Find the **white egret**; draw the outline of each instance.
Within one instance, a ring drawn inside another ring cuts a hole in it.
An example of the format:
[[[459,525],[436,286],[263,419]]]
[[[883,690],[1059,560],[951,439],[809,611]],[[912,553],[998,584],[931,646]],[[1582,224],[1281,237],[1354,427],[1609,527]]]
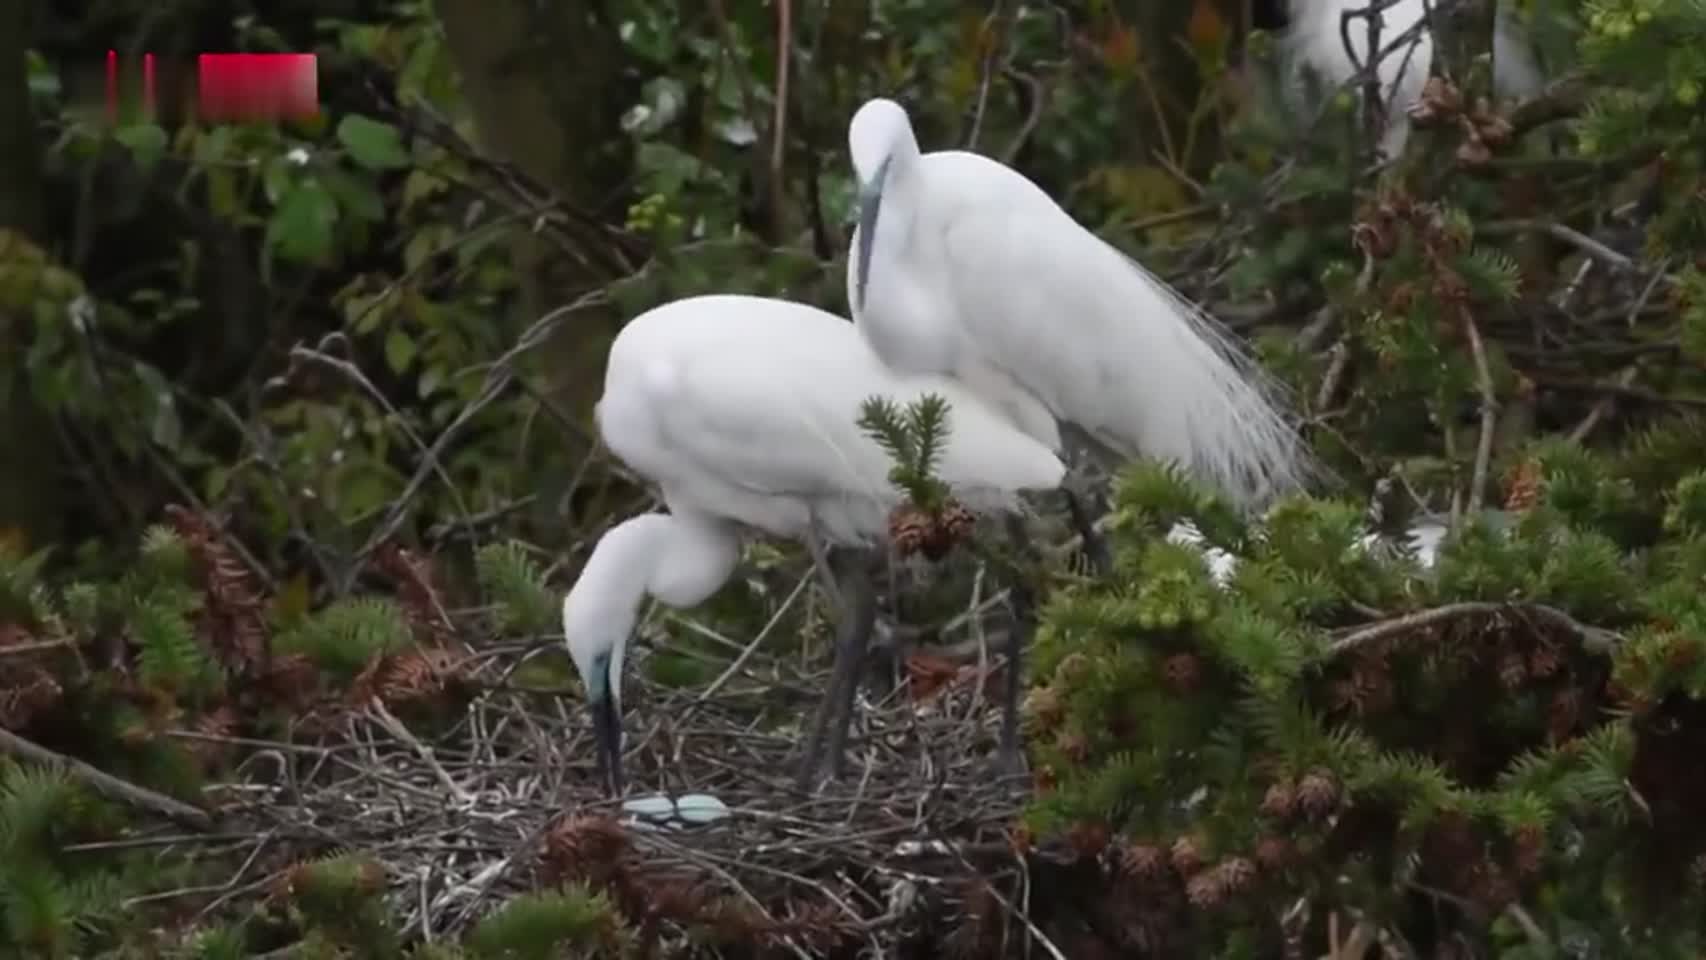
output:
[[[603,394],[594,411],[600,434],[614,455],[658,486],[670,513],[633,517],[604,534],[563,603],[565,637],[589,698],[603,769],[613,792],[620,788],[620,679],[625,647],[646,595],[677,608],[700,604],[726,582],[735,568],[743,529],[808,542],[820,567],[839,567],[840,624],[830,693],[821,705],[807,747],[805,776],[815,772],[826,724],[839,713],[829,744],[838,763],[857,680],[875,613],[869,574],[873,548],[887,538],[889,514],[903,496],[890,482],[888,454],[857,425],[861,403],[875,394],[906,404],[929,392],[949,401],[948,431],[937,473],[960,502],[973,511],[1011,513],[1019,508],[1018,492],[1057,487],[1066,467],[1050,449],[1014,427],[961,386],[946,378],[900,375],[886,367],[845,319],[802,304],[749,296],[723,295],[686,298],[648,311],[624,326],[611,347]],[[1010,704],[1002,732],[1005,750],[1016,753],[1017,654],[1023,638],[1014,630]]]
[[[1297,106],[1311,106],[1302,95],[1307,89],[1302,70],[1313,70],[1327,92],[1351,81],[1368,61],[1368,20],[1357,16],[1340,28],[1345,15],[1378,4],[1381,0],[1291,0],[1291,21],[1282,40],[1282,53],[1290,72],[1289,94]],[[1427,0],[1399,0],[1380,10],[1381,24],[1377,40],[1379,91],[1386,114],[1380,149],[1389,158],[1397,156],[1405,146],[1411,127],[1409,109],[1420,101],[1432,64],[1434,37],[1427,26],[1410,33],[1426,17]],[[1501,9],[1494,22],[1492,80],[1495,97],[1524,98],[1537,94],[1544,84],[1522,28]]]
[[[849,146],[859,185],[860,214],[847,274],[848,296],[857,327],[881,358],[898,371],[949,375],[962,381],[1052,450],[1061,450],[1060,422],[1074,424],[1123,459],[1144,455],[1174,460],[1240,504],[1251,505],[1304,483],[1312,468],[1295,430],[1280,413],[1272,386],[1216,323],[1136,262],[1079,224],[1031,180],[999,162],[964,150],[921,153],[905,109],[890,99],[865,102],[850,121]],[[1094,534],[1074,501],[1074,519],[1089,546]]]

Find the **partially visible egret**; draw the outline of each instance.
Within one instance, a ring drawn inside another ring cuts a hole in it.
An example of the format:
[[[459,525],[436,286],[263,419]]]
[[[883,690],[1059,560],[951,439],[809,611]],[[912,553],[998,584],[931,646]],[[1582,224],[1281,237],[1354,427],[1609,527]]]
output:
[[[610,350],[604,392],[594,412],[601,436],[614,455],[658,486],[670,513],[632,517],[603,535],[563,604],[565,637],[592,709],[602,769],[613,792],[620,792],[620,685],[625,648],[646,595],[676,608],[695,606],[723,586],[736,567],[742,529],[808,542],[820,567],[836,567],[841,610],[831,691],[820,706],[807,749],[806,776],[815,771],[827,723],[838,713],[829,745],[838,759],[875,610],[870,575],[873,548],[887,537],[889,514],[903,496],[889,481],[889,457],[857,424],[862,401],[877,394],[904,404],[932,392],[949,401],[949,431],[936,473],[972,511],[1011,513],[1019,508],[1018,492],[1058,487],[1066,468],[1049,448],[1016,429],[960,385],[941,377],[898,375],[879,361],[847,320],[802,304],[749,296],[724,295],[687,298],[647,311],[623,327]],[[1003,749],[1014,751],[1021,631],[1013,631]]]
[[[1061,449],[1060,422],[1074,424],[1120,457],[1173,459],[1241,504],[1251,505],[1303,484],[1312,468],[1295,430],[1280,413],[1272,386],[1218,325],[1153,274],[1078,223],[1030,179],[997,161],[963,150],[921,153],[906,111],[891,99],[872,99],[856,111],[849,128],[849,148],[859,184],[860,214],[847,274],[848,297],[857,326],[879,356],[898,371],[952,375],[1005,412],[1021,429],[1056,451]],[[1075,505],[1075,519],[1088,543],[1093,533]]]
[[[1300,106],[1305,106],[1303,68],[1313,69],[1326,90],[1334,90],[1350,81],[1369,60],[1367,18],[1355,17],[1340,30],[1345,14],[1365,9],[1381,0],[1291,0],[1291,22],[1286,31],[1281,52],[1288,65],[1289,96]],[[1386,114],[1380,149],[1389,159],[1400,154],[1411,129],[1409,109],[1420,101],[1432,64],[1434,37],[1427,25],[1415,32],[1413,41],[1404,38],[1426,15],[1427,0],[1399,0],[1380,11],[1381,26],[1377,39],[1379,91]],[[1492,79],[1494,95],[1500,98],[1526,98],[1540,91],[1544,83],[1522,28],[1501,9],[1494,21]]]

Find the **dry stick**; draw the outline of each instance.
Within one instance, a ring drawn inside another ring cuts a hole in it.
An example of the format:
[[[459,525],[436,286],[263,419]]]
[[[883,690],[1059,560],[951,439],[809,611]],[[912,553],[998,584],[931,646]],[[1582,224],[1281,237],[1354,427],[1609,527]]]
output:
[[[34,743],[4,728],[0,728],[0,751],[38,763],[61,769],[74,779],[109,797],[159,814],[181,825],[202,832],[213,829],[213,818],[206,811],[108,774],[80,760],[63,755]]]
[[[1478,514],[1483,504],[1495,430],[1497,425],[1498,402],[1483,342],[1477,326],[1467,310],[1463,309],[1461,313],[1476,369],[1478,387],[1480,394],[1480,427],[1467,510],[1471,514]]]
[[[435,456],[430,457],[425,443],[403,415],[361,369],[355,362],[333,356],[318,349],[298,345],[291,348],[289,356],[294,360],[298,358],[322,365],[338,373],[363,390],[387,413],[395,419],[404,435],[423,456],[424,460],[444,484],[466,522],[471,514],[458,486]]]
[[[547,340],[562,322],[579,311],[603,302],[606,295],[601,291],[595,291],[579,298],[571,304],[552,310],[533,324],[512,348],[500,357],[490,368],[482,391],[438,436],[423,455],[423,460],[400,495],[396,498],[387,514],[356,555],[347,576],[352,578],[362,562],[378,545],[391,539],[401,524],[412,502],[423,486],[427,476],[433,472],[443,451],[470,421],[496,399],[517,376],[512,366],[516,358]]]
[[[58,638],[60,639],[31,641],[0,647],[0,656],[16,655],[69,646],[73,646],[76,642],[70,638]]]
[[[378,697],[372,697],[369,702],[368,707],[374,719],[390,733],[409,747],[421,758],[440,782],[460,804],[472,804],[474,800],[448,773],[438,761],[433,750],[413,735],[400,720],[389,711]]]
[[[1510,219],[1491,222],[1477,226],[1476,232],[1480,234],[1495,235],[1523,232],[1540,232],[1562,242],[1570,244],[1594,259],[1620,270],[1634,270],[1637,262],[1631,257],[1614,249],[1600,241],[1567,226],[1556,222],[1528,219]],[[1661,270],[1657,275],[1667,282],[1676,283],[1678,278]]]
[[[1066,956],[1053,942],[1030,918],[1027,913],[1009,902],[989,881],[985,880],[984,887],[990,895],[1000,906],[1024,925],[1031,938],[1040,945],[1056,960],[1069,960]],[[957,847],[943,839],[932,823],[931,830],[945,846],[948,852],[966,869],[975,875],[982,876]]]
[[[1580,445],[1604,417],[1610,413],[1616,402],[1616,393],[1608,392],[1599,398],[1589,412],[1571,433],[1570,440]],[[1633,328],[1640,313],[1646,306],[1664,275],[1662,263],[1660,269],[1656,270],[1627,314],[1627,325]],[[1616,385],[1619,390],[1627,390],[1632,387],[1640,369],[1640,363],[1638,359],[1619,373]]]
[[[1048,97],[1048,87],[1035,76],[1012,67],[1008,67],[1003,71],[1005,75],[1027,86],[1031,92],[1032,100],[1028,113],[1013,137],[1002,151],[1000,157],[1003,163],[1011,164],[1028,141],[1040,123]]]
[[[722,687],[747,661],[776,626],[813,577],[812,571],[807,571],[764,626],[723,672],[710,683],[681,714],[676,723],[683,723],[692,716],[695,710],[718,692]]]
[[[1359,646],[1383,640],[1446,622],[1477,616],[1509,614],[1534,620],[1569,633],[1591,652],[1610,653],[1623,639],[1615,632],[1584,624],[1558,608],[1536,603],[1504,603],[1478,601],[1456,603],[1404,615],[1354,629],[1332,640],[1328,646],[1328,652],[1336,657]]]
[[[963,149],[975,152],[984,119],[990,85],[997,57],[995,48],[992,44],[982,55],[978,93],[971,126]],[[1002,0],[995,0],[991,10],[982,21],[981,30],[986,31],[998,24],[1001,13]]]
[[[777,239],[781,240],[785,223],[785,182],[783,178],[784,166],[791,49],[792,45],[792,0],[778,0],[777,7],[778,25],[777,84],[772,132],[772,142],[770,187],[773,222]]]
[[[1329,350],[1331,360],[1315,397],[1314,413],[1318,414],[1327,409],[1332,399],[1337,392],[1348,366],[1351,355],[1348,342],[1348,335],[1341,335]]]

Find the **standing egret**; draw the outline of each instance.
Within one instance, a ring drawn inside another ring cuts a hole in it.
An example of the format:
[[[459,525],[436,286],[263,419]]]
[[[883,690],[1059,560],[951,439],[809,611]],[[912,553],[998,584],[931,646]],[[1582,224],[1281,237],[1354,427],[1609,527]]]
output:
[[[604,442],[628,466],[658,485],[669,512],[632,518],[604,534],[563,604],[565,637],[586,691],[608,785],[620,792],[620,675],[625,647],[646,595],[676,608],[699,604],[723,585],[735,569],[742,529],[809,542],[820,568],[832,566],[842,607],[830,693],[821,705],[807,746],[805,776],[815,772],[827,724],[838,715],[829,741],[838,764],[861,664],[875,614],[870,569],[873,548],[887,537],[889,514],[904,498],[891,482],[889,456],[857,425],[862,402],[876,394],[904,404],[931,392],[949,402],[948,431],[936,475],[972,511],[1013,513],[1020,507],[1018,492],[1055,488],[1066,467],[1048,447],[1015,428],[960,385],[941,377],[900,375],[886,367],[845,319],[805,305],[761,297],[722,295],[687,298],[648,311],[624,326],[613,343],[595,419]],[[1021,630],[1014,630],[1002,748],[1016,753],[1017,677]]]
[[[849,147],[859,186],[860,213],[847,273],[848,296],[857,326],[878,355],[897,371],[952,375],[1006,413],[1023,431],[1060,451],[1059,422],[1072,423],[1125,460],[1144,455],[1173,459],[1241,504],[1251,505],[1305,482],[1310,462],[1296,432],[1278,410],[1271,385],[1218,325],[1153,274],[1078,223],[1027,177],[993,159],[961,150],[921,153],[905,109],[890,99],[865,102],[849,124]],[[1075,521],[1088,541],[1093,534],[1075,506]]]
[[[1291,0],[1291,21],[1282,43],[1282,54],[1288,65],[1292,102],[1305,106],[1303,68],[1313,70],[1327,89],[1333,90],[1351,81],[1368,61],[1368,19],[1355,16],[1340,30],[1344,15],[1366,9],[1382,0]],[[1381,25],[1377,40],[1379,91],[1387,115],[1379,149],[1390,159],[1401,153],[1411,129],[1409,109],[1420,101],[1432,63],[1434,37],[1426,24],[1413,34],[1415,40],[1406,39],[1426,15],[1427,0],[1398,0],[1380,11]],[[1523,30],[1500,9],[1494,22],[1492,80],[1495,97],[1526,98],[1538,92],[1544,85]]]

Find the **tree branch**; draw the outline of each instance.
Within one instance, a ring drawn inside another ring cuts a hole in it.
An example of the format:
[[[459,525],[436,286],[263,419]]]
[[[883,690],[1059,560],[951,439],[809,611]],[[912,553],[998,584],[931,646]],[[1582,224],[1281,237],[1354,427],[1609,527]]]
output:
[[[1329,652],[1337,657],[1358,647],[1459,620],[1506,615],[1519,617],[1571,634],[1588,652],[1607,654],[1622,642],[1622,636],[1614,632],[1582,623],[1563,611],[1543,604],[1523,602],[1505,603],[1479,601],[1456,603],[1403,615],[1353,629],[1340,635],[1329,644]]]
[[[205,832],[213,828],[213,819],[206,811],[108,774],[80,760],[62,755],[0,727],[0,751],[37,763],[57,768],[92,789],[115,800],[156,813],[190,829]]]

